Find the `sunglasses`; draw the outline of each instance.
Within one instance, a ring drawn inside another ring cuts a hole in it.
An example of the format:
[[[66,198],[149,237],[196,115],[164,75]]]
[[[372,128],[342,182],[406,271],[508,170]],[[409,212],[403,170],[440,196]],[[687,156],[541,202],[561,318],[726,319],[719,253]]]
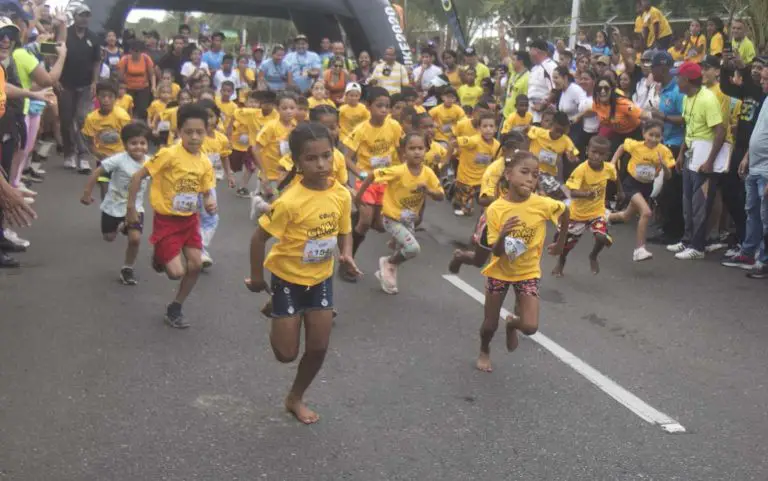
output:
[[[332,66],[335,68],[343,68],[343,65],[339,64],[336,64]]]
[[[12,41],[16,41],[18,38],[19,34],[17,29],[10,27],[7,27],[0,29],[0,39],[7,38]]]
[[[608,93],[611,89],[611,87],[606,85],[599,85],[598,87],[598,91],[608,91]]]

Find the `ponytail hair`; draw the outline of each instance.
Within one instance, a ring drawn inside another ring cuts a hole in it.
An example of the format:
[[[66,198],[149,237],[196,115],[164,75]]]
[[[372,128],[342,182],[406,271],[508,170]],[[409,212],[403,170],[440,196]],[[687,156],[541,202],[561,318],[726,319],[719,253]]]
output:
[[[307,142],[318,140],[327,139],[330,145],[333,146],[333,141],[329,131],[324,125],[311,121],[310,122],[299,124],[291,133],[288,140],[289,148],[291,152],[291,157],[293,161],[293,166],[291,170],[279,185],[277,190],[282,190],[292,182],[298,172],[297,165],[299,161],[300,155],[303,151],[304,147]]]

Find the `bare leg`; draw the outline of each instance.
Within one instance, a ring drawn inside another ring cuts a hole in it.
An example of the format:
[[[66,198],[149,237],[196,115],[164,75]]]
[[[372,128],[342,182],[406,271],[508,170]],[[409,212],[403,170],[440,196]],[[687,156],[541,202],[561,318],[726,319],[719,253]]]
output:
[[[635,205],[635,209],[639,214],[639,218],[636,233],[636,247],[639,248],[645,246],[646,240],[647,228],[652,215],[652,211],[643,197],[639,192],[631,198],[631,205]]]
[[[508,350],[513,345],[517,348],[517,335],[515,331],[518,330],[524,334],[529,336],[534,334],[538,331],[539,319],[539,297],[531,295],[518,295],[516,299],[519,315],[519,319],[515,319],[511,316],[507,318]],[[514,336],[514,341],[510,343],[510,335]]]
[[[559,256],[558,261],[555,267],[552,272],[553,276],[558,278],[563,277],[563,273],[566,262],[567,257],[567,253],[564,253]]]
[[[128,232],[128,244],[126,248],[125,257],[125,266],[133,266],[136,260],[139,250],[140,243],[141,237],[141,232],[137,229],[129,229]]]
[[[484,307],[484,320],[480,330],[481,344],[480,354],[476,364],[477,369],[486,372],[492,372],[492,366],[490,360],[490,343],[497,329],[500,315],[500,311],[506,296],[506,292],[489,292],[486,288],[486,295]]]
[[[600,234],[595,234],[595,240],[593,248],[589,256],[590,263],[590,267],[593,274],[597,275],[600,271],[599,263],[597,259],[599,254],[608,243],[607,239],[604,235]]]
[[[202,268],[201,253],[200,249],[186,247],[182,250],[186,259],[186,272],[181,279],[175,300],[176,303],[182,304],[191,292],[196,283]]]

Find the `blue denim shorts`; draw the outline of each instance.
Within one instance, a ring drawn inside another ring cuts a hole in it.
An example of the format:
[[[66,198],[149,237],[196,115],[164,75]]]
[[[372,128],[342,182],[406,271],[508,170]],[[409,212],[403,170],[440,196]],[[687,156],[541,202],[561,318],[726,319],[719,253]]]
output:
[[[332,276],[322,282],[313,286],[306,286],[294,284],[284,280],[272,273],[271,281],[272,299],[272,318],[294,317],[307,311],[318,310],[333,310],[333,291]]]

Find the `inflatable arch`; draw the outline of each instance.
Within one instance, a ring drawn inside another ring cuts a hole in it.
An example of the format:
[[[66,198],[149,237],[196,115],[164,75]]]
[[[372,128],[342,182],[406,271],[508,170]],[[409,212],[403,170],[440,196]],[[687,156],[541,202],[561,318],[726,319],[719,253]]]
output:
[[[341,27],[345,31],[350,45],[355,52],[367,50],[379,58],[387,47],[394,46],[402,63],[412,64],[412,53],[400,25],[398,13],[387,0],[100,0],[88,2],[92,9],[92,28],[121,31],[126,17],[132,8],[148,8],[178,11],[201,11],[212,13],[289,19],[293,21],[297,29],[308,36],[312,48],[317,48],[322,37],[341,38]]]

